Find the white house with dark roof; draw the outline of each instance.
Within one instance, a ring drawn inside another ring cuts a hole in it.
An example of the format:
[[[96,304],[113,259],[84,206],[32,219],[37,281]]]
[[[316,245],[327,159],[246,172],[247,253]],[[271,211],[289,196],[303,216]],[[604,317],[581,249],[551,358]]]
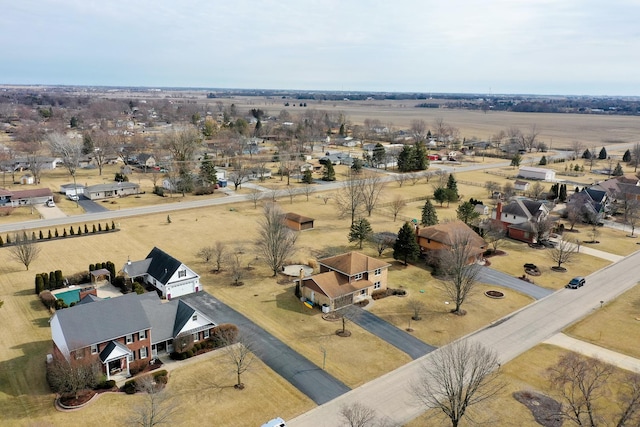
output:
[[[91,200],[94,200],[132,195],[139,193],[139,184],[128,182],[115,182],[113,183],[92,185],[85,187],[83,191],[85,196]]]
[[[156,247],[154,247],[145,259],[140,261],[128,261],[122,269],[128,279],[142,278],[144,282],[156,288],[161,294],[163,298],[169,299],[188,294],[195,293],[202,290],[199,280],[200,276],[178,260]]]
[[[163,303],[155,292],[140,294],[131,293],[120,297],[102,300],[85,297],[78,305],[65,309],[56,311],[50,322],[54,357],[63,357],[69,361],[86,359],[99,360],[108,379],[115,376],[128,377],[134,367],[138,369],[144,367],[156,356],[174,352],[173,342],[177,337],[191,336],[194,342],[209,339],[216,325],[213,321],[183,301],[177,300]]]

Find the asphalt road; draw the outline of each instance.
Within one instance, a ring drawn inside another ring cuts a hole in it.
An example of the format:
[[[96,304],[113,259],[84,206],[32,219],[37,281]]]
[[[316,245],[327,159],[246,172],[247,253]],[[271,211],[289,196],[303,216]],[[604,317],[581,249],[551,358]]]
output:
[[[238,326],[242,334],[250,340],[252,351],[268,366],[319,405],[327,402],[349,391],[347,386],[320,368],[238,312],[218,300],[206,292],[202,291],[195,294],[187,295],[179,298],[187,302],[217,323],[232,323]]]
[[[612,300],[636,285],[640,276],[640,251],[587,277],[587,284],[578,290],[562,289],[491,325],[463,339],[479,342],[496,351],[502,363],[507,362],[554,335],[571,324],[597,310],[601,307],[601,303]],[[347,393],[292,420],[287,421],[287,425],[294,427],[333,427],[341,423],[339,413],[342,405],[348,405],[358,402],[374,409],[378,414],[386,416],[399,425],[403,425],[423,413],[425,408],[416,405],[411,393],[410,384],[418,378],[425,365],[430,363],[432,355],[440,350],[435,351]]]

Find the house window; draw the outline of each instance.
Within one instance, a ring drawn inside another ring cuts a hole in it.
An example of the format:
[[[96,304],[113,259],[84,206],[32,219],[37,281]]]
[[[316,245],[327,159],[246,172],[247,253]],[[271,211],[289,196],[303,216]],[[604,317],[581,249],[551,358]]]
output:
[[[192,317],[192,321],[197,321],[197,314],[194,314]]]
[[[146,330],[142,330],[144,331],[140,331],[138,335],[139,335],[139,340],[143,340],[147,338],[146,334]]]
[[[199,340],[199,332],[198,334],[197,332],[193,334],[193,341],[196,342]]]
[[[378,281],[374,283],[374,290],[380,289],[381,287],[381,283],[382,282]]]
[[[362,289],[360,292],[361,295],[367,295],[367,291],[366,289]]]
[[[361,280],[363,276],[363,274],[361,273],[357,273],[359,274],[354,275],[354,280]]]
[[[381,274],[381,269],[379,269],[381,268],[377,269],[374,271],[374,275],[376,275],[376,276]]]
[[[181,270],[178,272],[178,276],[179,278],[186,277],[187,273],[186,275],[186,270]]]
[[[98,353],[98,346],[97,344],[93,344],[92,346],[91,344],[91,354],[95,354]]]
[[[131,344],[133,341],[133,334],[128,334],[130,335],[126,335],[126,344]]]
[[[147,358],[147,347],[142,347],[141,349],[140,347],[139,353],[140,359],[144,359]]]
[[[135,354],[134,352],[130,352],[127,357],[129,362],[133,362],[135,359]]]
[[[210,332],[209,330],[205,330],[203,333],[203,337],[204,339],[208,339],[210,336]]]

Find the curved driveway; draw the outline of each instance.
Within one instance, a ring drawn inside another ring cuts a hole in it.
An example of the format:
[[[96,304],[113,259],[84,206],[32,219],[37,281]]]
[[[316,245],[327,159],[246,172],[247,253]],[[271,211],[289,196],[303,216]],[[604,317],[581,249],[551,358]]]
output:
[[[179,297],[188,303],[218,324],[225,323],[235,323],[251,341],[251,349],[264,363],[312,400],[317,404],[322,404],[334,399],[350,390],[347,386],[317,366],[240,313],[234,310],[206,292],[202,291],[197,293]]]
[[[493,269],[488,267],[482,267],[479,274],[478,279],[480,282],[499,286],[512,289],[538,300],[552,294],[555,291],[541,287]]]

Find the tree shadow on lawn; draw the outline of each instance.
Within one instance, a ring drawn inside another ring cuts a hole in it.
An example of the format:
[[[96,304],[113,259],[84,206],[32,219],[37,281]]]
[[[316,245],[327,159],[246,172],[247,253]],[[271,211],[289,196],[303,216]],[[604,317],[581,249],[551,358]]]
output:
[[[24,289],[14,293],[14,296],[36,296],[34,290],[35,289]]]
[[[21,350],[23,355],[8,360],[0,361],[0,392],[15,397],[51,395],[51,391],[46,385],[46,365],[46,354],[51,348],[51,340],[43,340],[26,343],[11,347],[11,350]],[[28,390],[16,389],[16,387],[11,387],[12,384],[22,384],[25,379]],[[41,376],[42,381],[34,381],[35,378]],[[12,381],[8,380],[10,376],[17,377]],[[37,387],[36,384],[44,384],[44,387]]]

